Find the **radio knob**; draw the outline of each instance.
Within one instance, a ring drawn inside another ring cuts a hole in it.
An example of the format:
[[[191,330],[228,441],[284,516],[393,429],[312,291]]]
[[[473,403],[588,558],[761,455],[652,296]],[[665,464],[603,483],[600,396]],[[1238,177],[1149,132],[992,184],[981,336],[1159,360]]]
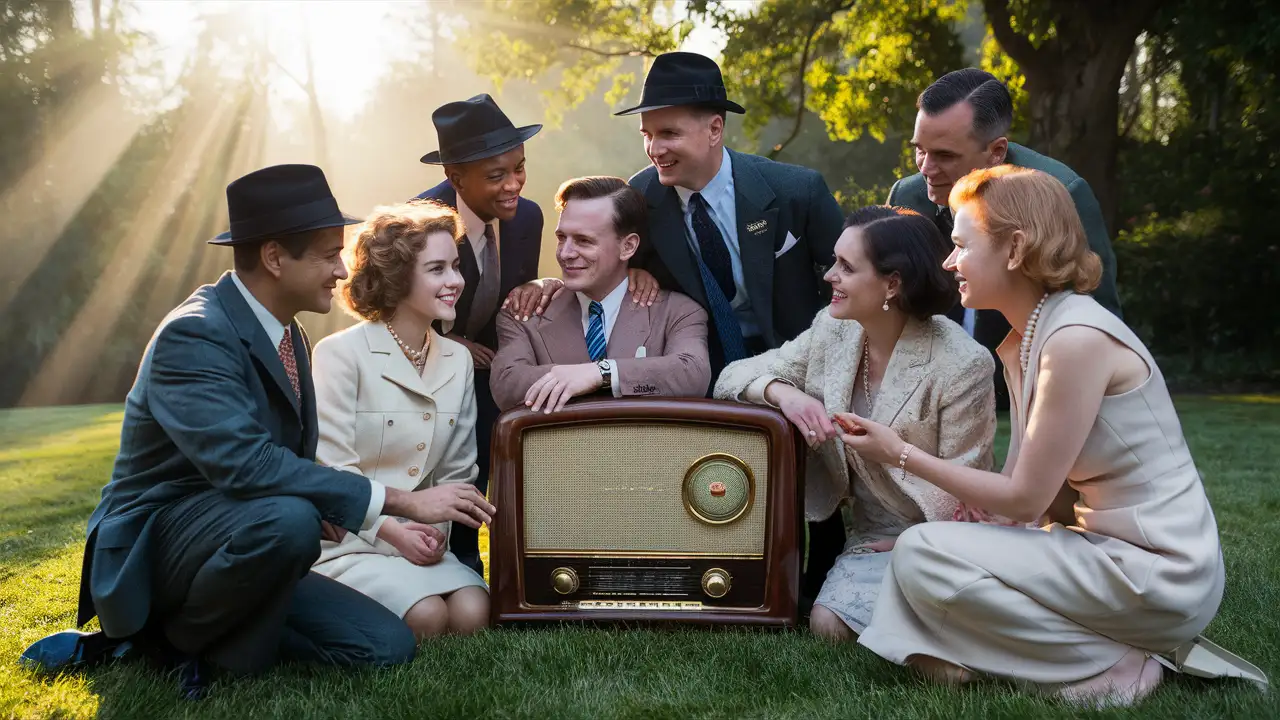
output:
[[[731,577],[727,570],[716,568],[712,568],[704,573],[702,580],[702,588],[705,594],[713,598],[720,598],[725,596],[731,588]]]
[[[553,589],[558,593],[564,595],[569,595],[576,591],[579,587],[579,579],[577,574],[572,568],[564,567],[554,569],[551,575],[551,581]]]

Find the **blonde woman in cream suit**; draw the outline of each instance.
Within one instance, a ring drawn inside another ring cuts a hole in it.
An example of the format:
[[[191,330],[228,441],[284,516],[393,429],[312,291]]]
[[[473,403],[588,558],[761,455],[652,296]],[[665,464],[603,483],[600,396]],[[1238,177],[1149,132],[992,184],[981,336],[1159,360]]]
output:
[[[453,306],[463,288],[456,243],[458,220],[453,210],[432,203],[417,202],[375,210],[356,240],[350,281],[342,288],[346,304],[365,321],[322,340],[315,348],[314,372],[320,433],[317,458],[320,463],[368,476],[386,486],[407,490],[429,490],[446,498],[476,481],[475,403],[472,358],[464,346],[438,335],[430,326],[435,320],[453,321]],[[446,633],[468,634],[488,624],[488,594],[483,578],[461,563],[448,548],[449,524],[425,525],[383,515],[367,531],[347,535],[339,542],[324,542],[314,570],[366,594],[403,617],[419,639]]]
[[[1226,579],[1216,521],[1159,368],[1136,334],[1085,293],[1098,286],[1102,263],[1089,247],[1067,188],[1046,173],[1006,165],[969,174],[951,190],[955,247],[946,265],[957,274],[965,307],[1000,310],[1015,329],[999,348],[1012,397],[1012,439],[1003,474],[958,466],[875,419],[840,418],[863,432],[845,434],[843,441],[865,458],[892,464],[957,497],[1040,527],[998,527],[937,523],[913,527],[899,538],[871,623],[858,642],[890,661],[911,665],[941,682],[963,682],[980,673],[1019,681],[1086,707],[1133,704],[1159,686],[1164,666],[1200,675],[1245,677],[1265,687],[1266,679],[1256,668],[1198,637],[1217,613]]]
[[[977,513],[960,508],[952,496],[886,463],[869,461],[847,450],[837,438],[830,416],[852,410],[875,417],[956,464],[989,470],[996,422],[991,354],[942,314],[955,303],[955,282],[940,266],[948,248],[932,221],[908,210],[872,206],[851,214],[836,245],[836,262],[825,278],[833,287],[832,307],[817,314],[811,328],[780,348],[727,366],[715,386],[715,397],[779,407],[810,442],[804,489],[806,519],[816,522],[830,517],[846,499],[851,500],[851,535],[819,590],[809,622],[814,633],[844,641],[863,631],[870,619],[895,538],[910,526],[927,521],[968,519]]]

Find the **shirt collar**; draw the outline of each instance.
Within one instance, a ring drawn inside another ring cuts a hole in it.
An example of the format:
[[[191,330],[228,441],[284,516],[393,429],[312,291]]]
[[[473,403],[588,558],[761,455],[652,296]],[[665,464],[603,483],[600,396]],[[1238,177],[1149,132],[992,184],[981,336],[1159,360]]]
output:
[[[242,282],[237,273],[233,271],[231,277],[234,284],[242,295],[274,346],[278,348],[284,337],[285,327],[249,290]]]
[[[463,224],[463,232],[477,250],[482,248],[487,239],[484,234],[484,223],[473,210],[468,207],[459,194],[457,200],[457,209]],[[488,224],[493,225],[494,238],[497,239],[498,235],[497,219]]]
[[[714,203],[716,198],[732,187],[732,162],[727,148],[722,148],[722,160],[721,165],[717,173],[700,192],[705,200],[710,204]],[[681,186],[675,187],[683,208],[687,208],[691,197],[695,191]]]
[[[620,284],[600,301],[602,306],[605,324],[605,330],[607,334],[619,312],[629,286],[629,279],[625,276]],[[587,326],[589,317],[589,307],[592,299],[582,292],[576,292],[582,311],[584,332]]]

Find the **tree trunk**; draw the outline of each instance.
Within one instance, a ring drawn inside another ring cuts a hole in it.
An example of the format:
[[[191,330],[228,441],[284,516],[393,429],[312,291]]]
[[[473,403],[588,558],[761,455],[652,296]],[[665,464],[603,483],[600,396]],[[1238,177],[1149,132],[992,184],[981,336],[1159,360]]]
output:
[[[1068,165],[1089,183],[1100,203],[1108,227],[1114,231],[1119,198],[1115,174],[1119,131],[1119,84],[1136,39],[1163,0],[1131,0],[1113,5],[1109,0],[1070,1],[1050,0],[1044,12],[1051,13],[1056,35],[1033,44],[1024,33],[1029,25],[1023,17],[1015,31],[1010,0],[983,0],[992,31],[1004,51],[1018,63],[1026,79],[1031,120],[1030,143],[1036,150]]]

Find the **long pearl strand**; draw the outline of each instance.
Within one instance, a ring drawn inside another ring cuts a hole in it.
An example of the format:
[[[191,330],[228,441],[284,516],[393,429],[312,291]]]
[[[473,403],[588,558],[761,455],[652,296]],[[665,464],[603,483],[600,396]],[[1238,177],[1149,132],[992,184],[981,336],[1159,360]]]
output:
[[[1020,348],[1020,363],[1023,374],[1025,376],[1029,362],[1033,338],[1043,306],[1050,295],[1047,291],[1041,298],[1034,309],[1029,316],[1021,339]]]

